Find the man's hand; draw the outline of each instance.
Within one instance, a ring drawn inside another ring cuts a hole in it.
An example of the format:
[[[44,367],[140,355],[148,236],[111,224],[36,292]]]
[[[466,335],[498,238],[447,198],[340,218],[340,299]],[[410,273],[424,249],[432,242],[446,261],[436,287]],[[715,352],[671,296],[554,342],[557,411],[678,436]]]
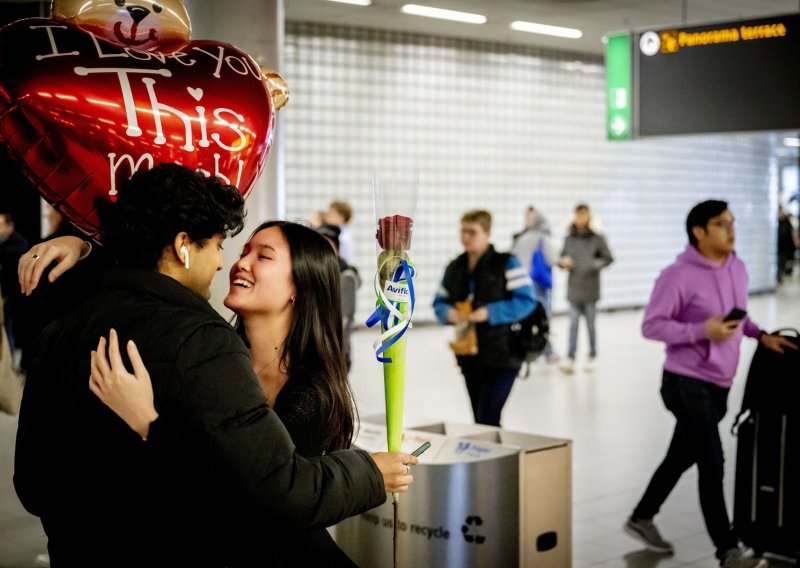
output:
[[[780,335],[763,333],[759,339],[759,342],[765,347],[776,353],[783,354],[786,349],[798,350],[797,344],[785,337]]]
[[[729,339],[734,335],[741,320],[723,321],[722,316],[714,316],[705,321],[705,329],[706,337],[712,341],[723,341]]]

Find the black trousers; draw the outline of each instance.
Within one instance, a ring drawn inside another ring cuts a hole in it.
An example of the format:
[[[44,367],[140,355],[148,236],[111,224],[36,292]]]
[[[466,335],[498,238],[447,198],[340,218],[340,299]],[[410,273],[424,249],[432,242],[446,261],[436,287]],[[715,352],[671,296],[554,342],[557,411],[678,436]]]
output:
[[[698,483],[699,499],[706,526],[719,558],[729,549],[737,546],[737,540],[732,530],[724,497],[723,479],[724,475],[724,457],[718,425],[726,413],[729,389],[720,387],[705,381],[672,373],[665,370],[663,374],[661,393],[665,406],[676,418],[674,433],[665,457],[656,470],[642,498],[633,513],[636,518],[651,519],[656,515],[684,472],[697,463],[699,478]]]
[[[457,360],[465,380],[473,412],[475,423],[482,424],[500,426],[501,413],[510,393],[519,371],[519,367],[509,369],[487,366],[476,356],[458,356]]]

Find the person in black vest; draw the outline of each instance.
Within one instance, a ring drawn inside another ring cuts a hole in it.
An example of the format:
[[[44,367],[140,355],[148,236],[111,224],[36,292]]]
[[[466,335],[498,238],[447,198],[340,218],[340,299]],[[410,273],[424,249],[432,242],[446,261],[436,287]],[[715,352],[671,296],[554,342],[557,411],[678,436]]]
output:
[[[487,210],[472,210],[461,217],[461,241],[465,252],[447,265],[441,285],[432,304],[438,320],[443,325],[474,324],[477,337],[477,354],[456,354],[457,362],[464,376],[476,423],[499,426],[502,411],[522,363],[518,355],[510,351],[511,325],[527,317],[536,308],[536,301],[530,279],[514,254],[496,252],[490,241],[492,217]],[[462,307],[466,305],[470,306],[469,313]]]

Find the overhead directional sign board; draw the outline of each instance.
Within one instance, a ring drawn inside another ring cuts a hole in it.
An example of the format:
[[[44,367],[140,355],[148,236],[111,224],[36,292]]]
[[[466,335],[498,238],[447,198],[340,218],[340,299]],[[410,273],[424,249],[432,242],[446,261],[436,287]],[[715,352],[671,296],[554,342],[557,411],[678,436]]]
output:
[[[800,129],[800,13],[781,16],[687,27],[645,30],[632,34],[633,136],[642,136],[749,131]]]

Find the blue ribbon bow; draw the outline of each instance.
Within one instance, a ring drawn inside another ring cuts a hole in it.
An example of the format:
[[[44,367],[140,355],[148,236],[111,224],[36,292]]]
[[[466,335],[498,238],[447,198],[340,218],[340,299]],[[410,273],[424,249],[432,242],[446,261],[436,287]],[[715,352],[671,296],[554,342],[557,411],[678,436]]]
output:
[[[391,363],[393,359],[381,356],[387,349],[401,338],[410,326],[415,304],[415,295],[413,279],[416,275],[416,270],[410,263],[401,258],[400,265],[395,269],[391,282],[397,283],[404,281],[408,284],[410,309],[406,315],[398,308],[406,301],[392,301],[384,294],[380,280],[380,269],[376,272],[375,281],[375,288],[378,299],[378,304],[375,310],[366,321],[366,326],[371,327],[380,322],[384,331],[379,338],[373,345],[377,360],[383,363]]]

